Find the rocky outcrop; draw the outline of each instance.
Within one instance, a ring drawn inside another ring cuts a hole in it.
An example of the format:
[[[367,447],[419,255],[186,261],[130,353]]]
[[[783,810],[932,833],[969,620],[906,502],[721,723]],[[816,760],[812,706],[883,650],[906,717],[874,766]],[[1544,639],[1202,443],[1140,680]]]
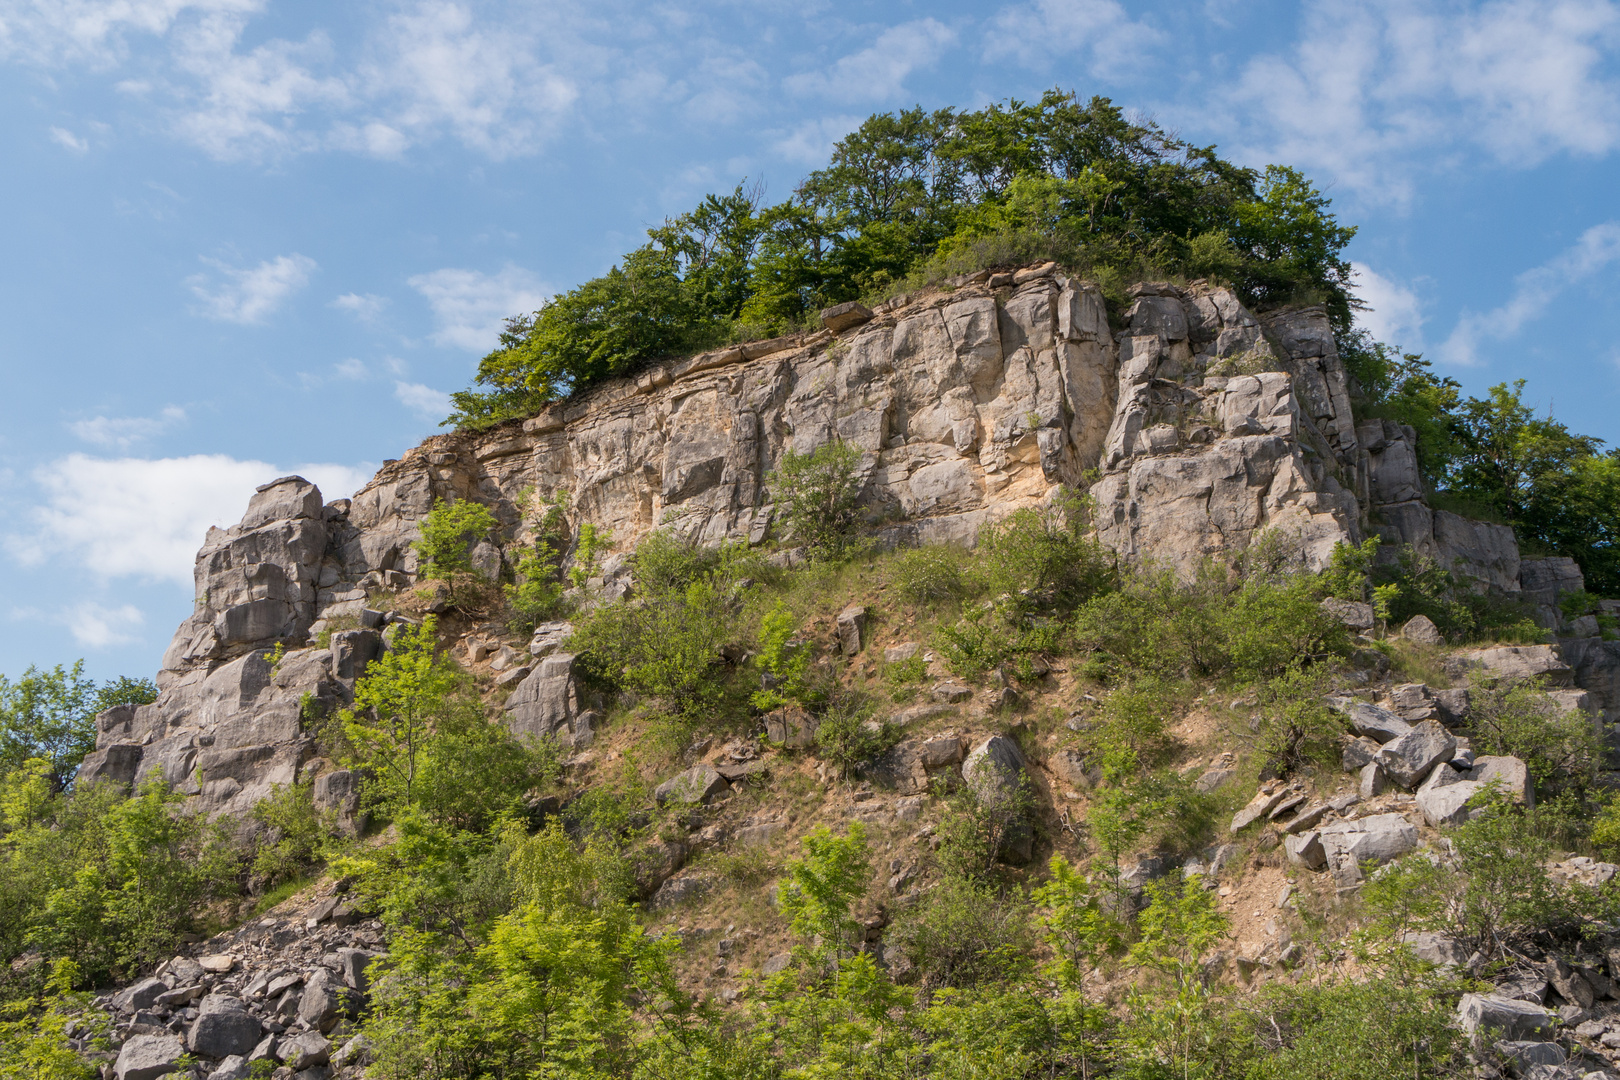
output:
[[[972,543],[983,523],[1049,499],[1060,485],[1090,488],[1100,538],[1131,560],[1150,560],[1190,575],[1204,558],[1232,559],[1267,533],[1295,549],[1307,568],[1324,566],[1335,544],[1376,530],[1509,593],[1518,590],[1522,565],[1510,530],[1431,510],[1423,501],[1412,430],[1380,420],[1354,423],[1345,373],[1324,311],[1314,307],[1255,317],[1226,289],[1204,285],[1139,284],[1119,324],[1111,325],[1100,289],[1043,265],[1011,275],[972,275],[943,290],[829,312],[826,329],[664,362],[488,432],[437,435],[385,466],[353,499],[324,503],[316,486],[293,476],[260,487],[236,527],[211,530],[196,562],[197,605],[166,651],[157,703],[108,711],[81,778],[129,782],[157,771],[215,812],[237,812],[311,768],[307,718],[347,704],[363,667],[382,649],[387,596],[418,581],[414,540],[436,500],[475,499],[491,508],[500,526],[468,552],[491,577],[508,572],[531,540],[533,499],[558,500],[574,533],[588,521],[612,537],[596,586],[623,596],[633,545],[652,528],[670,528],[701,542],[791,543],[771,485],[781,457],[839,439],[861,451],[857,475],[866,527],[882,544]],[[530,662],[505,664],[507,721],[520,734],[558,737],[577,750],[591,743],[595,715],[575,680],[562,630],[536,634]],[[1545,611],[1574,586],[1566,566],[1526,559],[1526,590]],[[1620,666],[1601,646],[1580,652],[1593,680],[1615,679]],[[331,782],[322,799],[352,815],[352,784]],[[857,617],[849,616],[844,647],[865,645]],[[1620,707],[1620,685],[1595,692],[1602,708]]]
[[[1233,559],[1264,532],[1278,532],[1299,549],[1307,567],[1324,567],[1336,542],[1359,540],[1364,512],[1355,492],[1367,487],[1348,397],[1346,375],[1324,312],[1315,308],[1283,313],[1261,323],[1226,290],[1140,285],[1128,328],[1119,335],[1117,408],[1099,466],[1104,475],[1090,490],[1098,506],[1100,538],[1130,558],[1150,558],[1189,573],[1204,558]]]

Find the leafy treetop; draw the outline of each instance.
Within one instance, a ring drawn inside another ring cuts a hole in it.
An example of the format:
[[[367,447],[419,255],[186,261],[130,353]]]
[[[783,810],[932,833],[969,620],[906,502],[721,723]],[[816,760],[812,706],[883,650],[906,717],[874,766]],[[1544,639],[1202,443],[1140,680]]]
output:
[[[1156,274],[1215,275],[1232,282],[1250,304],[1265,306],[1304,296],[1325,303],[1338,328],[1348,330],[1352,309],[1351,268],[1341,253],[1356,231],[1337,222],[1326,199],[1298,171],[1277,165],[1261,171],[1239,167],[1144,120],[1130,118],[1108,99],[1053,89],[1034,102],[1010,100],[975,111],[914,109],[873,115],[835,146],[829,163],[803,180],[789,200],[767,206],[761,186],[744,184],[648,231],[648,241],[604,274],[511,319],[477,373],[479,387],[454,394],[453,424],[475,429],[527,414],[601,379],[629,371],[650,359],[800,326],[823,307],[878,292],[927,269],[1049,256],[1111,280]]]

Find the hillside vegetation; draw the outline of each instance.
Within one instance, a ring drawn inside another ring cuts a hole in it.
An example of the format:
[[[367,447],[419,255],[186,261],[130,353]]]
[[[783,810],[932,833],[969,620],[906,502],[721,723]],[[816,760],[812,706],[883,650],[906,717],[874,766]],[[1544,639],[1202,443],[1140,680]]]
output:
[[[858,453],[839,441],[784,458],[770,479],[788,541],[704,548],[662,529],[635,545],[627,595],[599,589],[599,560],[614,544],[561,495],[525,494],[522,561],[498,577],[477,569],[474,552],[500,525],[478,501],[438,501],[421,524],[416,581],[395,570],[363,594],[368,614],[392,617],[346,708],[304,697],[297,720],[324,770],[358,778],[350,801],[317,809],[309,765],[242,819],[188,814],[185,782],[76,783],[105,707],[151,701],[155,687],[134,679],[97,687],[61,666],[0,683],[0,1077],[265,1077],[486,1078],[1091,1080],[1573,1076],[1611,1066],[1620,1032],[1620,869],[1612,752],[1536,613],[1408,550],[1338,546],[1327,569],[1310,573],[1288,532],[1264,533],[1230,565],[1209,560],[1189,575],[1123,562],[1097,541],[1087,497],[1069,489],[982,528],[974,548],[880,549],[856,515]],[[614,270],[512,321],[452,420],[472,428],[503,423],[657,357],[803,326],[825,305],[1047,256],[1098,280],[1115,301],[1144,273],[1227,280],[1252,304],[1323,303],[1357,382],[1357,410],[1415,426],[1434,500],[1515,524],[1526,547],[1578,556],[1595,593],[1564,593],[1561,616],[1613,642],[1620,501],[1620,457],[1524,405],[1522,383],[1471,399],[1421,361],[1353,331],[1346,228],[1298,172],[1242,170],[1112,106],[1053,91],[1037,103],[872,116],[782,205],[742,187],[658,228]],[[575,654],[588,721],[563,738],[514,736],[502,714],[515,680],[556,651]],[[232,1039],[197,1064],[214,997],[231,997]]]

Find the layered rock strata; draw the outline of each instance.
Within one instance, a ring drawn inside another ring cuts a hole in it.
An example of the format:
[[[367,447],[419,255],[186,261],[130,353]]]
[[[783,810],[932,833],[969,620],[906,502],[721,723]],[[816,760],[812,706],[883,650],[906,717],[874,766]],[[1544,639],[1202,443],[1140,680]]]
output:
[[[472,562],[492,578],[510,572],[530,541],[536,499],[560,500],[572,530],[589,521],[613,538],[596,586],[621,595],[628,581],[627,554],[647,532],[665,526],[704,543],[785,541],[770,478],[788,450],[804,454],[837,438],[860,450],[861,503],[869,530],[885,543],[972,543],[983,523],[1049,499],[1061,484],[1092,493],[1100,538],[1131,560],[1152,560],[1190,574],[1204,558],[1232,559],[1265,533],[1276,535],[1316,570],[1336,545],[1374,531],[1412,545],[1487,586],[1513,592],[1528,567],[1536,600],[1556,620],[1558,594],[1573,587],[1566,568],[1520,561],[1511,531],[1431,510],[1422,500],[1411,431],[1380,420],[1355,423],[1347,378],[1324,311],[1314,307],[1257,318],[1225,288],[1143,284],[1114,328],[1098,288],[1044,265],[1009,275],[975,275],[944,291],[830,312],[826,329],[665,362],[488,432],[436,435],[384,467],[354,498],[325,502],[314,485],[294,476],[260,487],[238,526],[210,531],[196,563],[196,608],[165,653],[157,703],[103,713],[98,744],[82,775],[128,781],[156,770],[216,812],[239,812],[311,766],[308,718],[349,702],[355,679],[380,648],[387,596],[418,581],[414,540],[436,500],[472,499],[490,506],[501,527],[470,550]],[[592,716],[554,635],[534,648],[537,664],[512,673],[508,717],[515,729],[589,743]],[[338,776],[320,790],[334,805],[351,801],[353,784]],[[1587,665],[1601,681],[1617,668],[1601,647]],[[1618,687],[1599,691],[1602,708],[1620,707]]]

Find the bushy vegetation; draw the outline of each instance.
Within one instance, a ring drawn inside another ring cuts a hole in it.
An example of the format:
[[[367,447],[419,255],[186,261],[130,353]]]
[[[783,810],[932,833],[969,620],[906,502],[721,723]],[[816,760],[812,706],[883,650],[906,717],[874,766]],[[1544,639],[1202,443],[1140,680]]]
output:
[[[857,501],[861,491],[861,479],[857,472],[862,456],[857,448],[841,441],[833,441],[817,448],[808,454],[798,454],[790,448],[784,452],[779,467],[770,478],[771,487],[784,512],[791,537],[815,556],[839,558],[853,540],[858,518]]]
[[[4,834],[0,838],[0,948],[9,959],[31,949],[48,958],[71,960],[79,977],[92,985],[168,958],[181,934],[197,929],[209,903],[236,892],[235,857],[224,830],[196,816],[176,812],[183,797],[160,780],[149,780],[131,797],[111,784],[98,784],[69,796],[51,792],[49,764],[36,759],[3,778]]]
[[[59,665],[45,671],[31,665],[15,682],[0,674],[0,776],[22,768],[32,759],[42,759],[49,763],[49,780],[54,791],[60,792],[69,785],[83,757],[94,749],[96,734],[93,718],[101,711],[122,704],[146,704],[156,699],[157,690],[150,680],[122,677],[99,685],[83,676],[83,660],[69,668]]]
[[[1484,397],[1465,397],[1457,380],[1435,374],[1429,363],[1416,354],[1403,354],[1361,332],[1341,337],[1341,351],[1362,392],[1357,415],[1381,416],[1412,426],[1418,435],[1417,452],[1421,475],[1438,508],[1512,525],[1525,553],[1568,555],[1581,564],[1589,589],[1602,596],[1620,596],[1620,448],[1603,449],[1603,440],[1575,433],[1550,413],[1540,417],[1524,399],[1525,379],[1491,386]]]
[[[1363,885],[1357,977],[1275,982],[1253,995],[1218,973],[1232,933],[1215,893],[1197,877],[1130,875],[1136,855],[1204,850],[1232,805],[1179,772],[1178,722],[1211,699],[1241,696],[1250,715],[1232,729],[1252,765],[1276,775],[1335,768],[1344,719],[1323,704],[1352,651],[1343,629],[1319,607],[1325,595],[1372,596],[1375,549],[1341,551],[1326,574],[1307,574],[1264,540],[1231,570],[1208,566],[1191,579],[1119,565],[1087,537],[1084,504],[1062,498],[988,526],[975,553],[829,550],[794,572],[773,568],[741,545],[703,550],[674,532],[653,532],[633,554],[634,595],[580,612],[572,645],[600,685],[624,691],[646,721],[673,716],[682,736],[756,731],[764,712],[803,710],[818,723],[810,749],[836,776],[855,777],[899,735],[822,629],[841,601],[828,584],[860,569],[933,619],[936,651],[963,678],[1037,689],[1047,665],[1066,665],[1084,690],[1066,724],[1041,728],[1086,759],[1089,791],[1065,849],[1042,868],[1008,866],[1012,842],[1052,850],[1036,791],[1027,783],[992,800],[950,783],[915,872],[926,883],[891,909],[880,952],[869,929],[881,903],[874,849],[862,826],[811,829],[791,856],[705,855],[702,866],[752,893],[774,878],[774,911],[795,942],[792,964],[773,976],[743,978],[743,1000],[726,1010],[693,991],[680,940],[639,904],[645,855],[693,811],[657,807],[634,760],[599,769],[591,786],[539,824],[530,808],[559,778],[557,746],[513,739],[440,645],[435,620],[403,625],[321,733],[323,751],[365,777],[364,804],[388,831],[363,845],[336,843],[302,783],[283,788],[254,812],[263,831],[256,849],[236,848],[154,782],[131,798],[111,787],[56,793],[43,757],[6,777],[0,899],[7,950],[72,961],[81,985],[150,963],[237,889],[303,879],[327,861],[386,922],[390,943],[359,1026],[375,1043],[379,1079],[507,1075],[784,1080],[854,1075],[896,1080],[925,1077],[1362,1078],[1455,1073],[1464,1049],[1449,1019],[1468,976],[1434,971],[1398,944],[1409,930],[1442,930],[1494,958],[1546,934],[1571,939],[1615,917],[1607,892],[1551,880],[1543,867],[1555,843],[1582,842],[1598,813],[1591,735],[1529,688],[1475,686],[1476,752],[1516,752],[1531,762],[1540,805],[1529,811],[1489,794],[1440,860],[1412,857]],[[0,1022],[0,1053],[49,1067],[74,1001],[48,986],[43,964],[10,994],[32,1026],[10,1051]],[[1597,818],[1592,843],[1613,843],[1612,811]]]
[[[445,582],[450,595],[454,599],[457,580],[479,576],[472,563],[472,548],[480,540],[487,538],[498,524],[486,505],[472,500],[448,501],[440,498],[420,524],[421,538],[414,544],[425,577]]]
[[[767,206],[762,189],[744,184],[648,231],[648,241],[607,273],[509,320],[496,348],[480,364],[477,389],[456,393],[451,423],[476,428],[533,412],[546,403],[652,359],[799,327],[825,306],[986,266],[1050,257],[1100,278],[1120,300],[1126,280],[1156,274],[1217,277],[1233,283],[1248,303],[1262,307],[1301,298],[1325,302],[1337,328],[1348,329],[1352,308],[1349,265],[1341,253],[1355,231],[1336,222],[1327,200],[1298,171],[1276,165],[1261,171],[1239,167],[1144,120],[1133,120],[1107,99],[1051,90],[1037,102],[1006,101],[973,111],[916,109],[874,115],[835,145],[829,165],[809,175],[785,202]]]

